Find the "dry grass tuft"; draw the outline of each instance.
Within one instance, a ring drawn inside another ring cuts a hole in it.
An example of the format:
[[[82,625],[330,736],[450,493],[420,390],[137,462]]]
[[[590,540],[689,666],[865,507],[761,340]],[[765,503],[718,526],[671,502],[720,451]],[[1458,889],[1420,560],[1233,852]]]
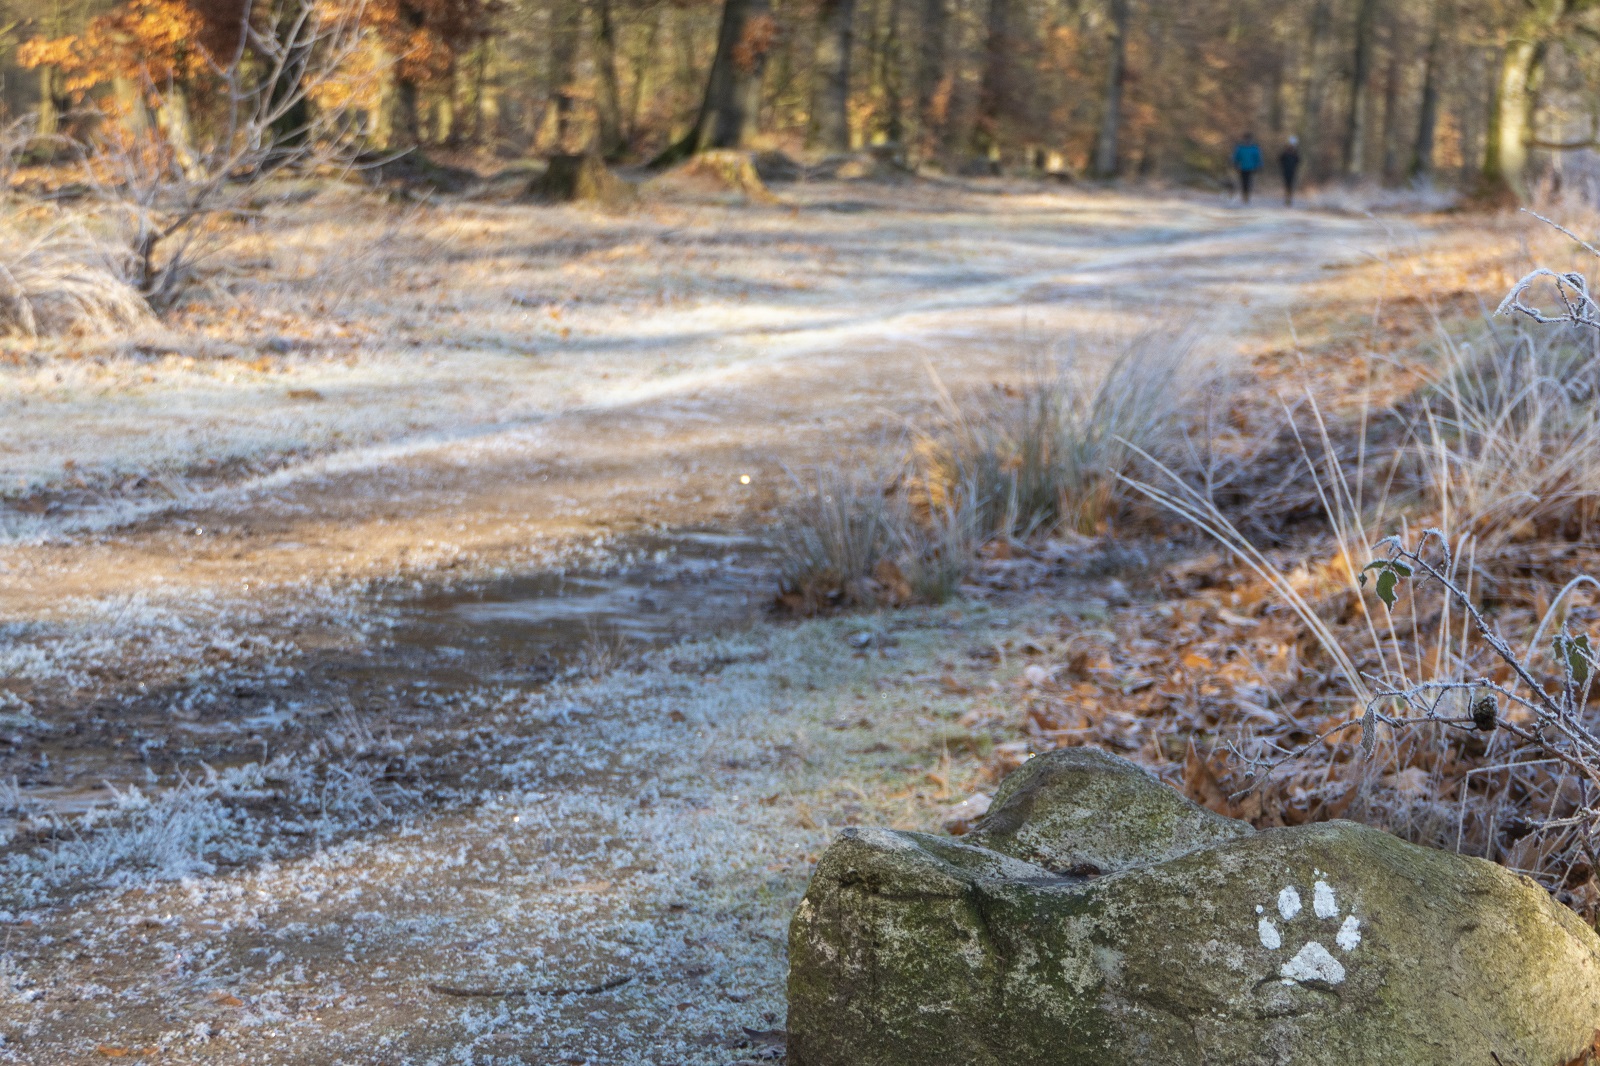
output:
[[[796,613],[811,614],[827,608],[875,604],[894,597],[897,574],[890,571],[899,522],[886,486],[889,479],[824,469],[816,471],[809,485],[795,478],[799,493],[779,525],[776,537],[780,572],[780,603]]]
[[[147,302],[119,274],[96,243],[69,228],[55,227],[30,236],[0,223],[0,336],[47,337],[86,333],[107,333],[148,322],[152,317]]]
[[[1484,552],[1497,553],[1511,544],[1547,538],[1584,541],[1600,528],[1600,347],[1595,332],[1568,327],[1534,333],[1523,327],[1488,327],[1468,342],[1443,335],[1441,360],[1418,404],[1416,459],[1425,498],[1442,529],[1473,535]]]
[[[944,421],[918,438],[913,463],[919,506],[932,513],[952,508],[973,511],[982,537],[1024,537],[1063,528],[1087,534],[1104,530],[1125,498],[1118,480],[1133,469],[1141,454],[1166,458],[1179,454],[1193,401],[1217,380],[1215,367],[1207,364],[1203,335],[1188,330],[1152,329],[1135,336],[1117,353],[1102,376],[1090,385],[1079,366],[1057,367],[1050,376],[1034,375],[1019,388],[960,403],[943,391]]]
[[[981,545],[1067,529],[1075,532],[1104,530],[1126,498],[1118,480],[1152,455],[1182,454],[1187,412],[1195,393],[1216,379],[1197,333],[1153,330],[1136,337],[1119,352],[1093,387],[1084,386],[1081,371],[1029,378],[1023,386],[959,401],[940,385],[943,414],[937,425],[917,433],[909,455],[887,474],[875,478],[821,471],[782,521],[778,538],[783,562],[781,604],[803,613],[844,606],[944,602],[956,594]]]

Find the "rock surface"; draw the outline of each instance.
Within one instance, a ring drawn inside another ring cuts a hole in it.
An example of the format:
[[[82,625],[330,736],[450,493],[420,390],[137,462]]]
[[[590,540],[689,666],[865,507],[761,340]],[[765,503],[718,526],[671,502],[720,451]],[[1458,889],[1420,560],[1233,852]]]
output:
[[[790,1066],[1117,1066],[1171,1061],[1244,1066],[1456,1066],[1467,1063],[1563,1066],[1589,1046],[1600,1023],[1600,938],[1532,882],[1488,862],[1410,845],[1379,831],[1344,821],[1256,833],[1199,809],[1130,764],[1099,753],[1076,751],[1037,757],[1007,780],[969,842],[879,829],[847,829],[828,850],[790,927]],[[1107,875],[1072,874],[1093,864]]]
[[[1199,848],[1253,833],[1250,825],[1216,814],[1159,784],[1135,764],[1094,748],[1055,749],[1028,761],[1004,780],[984,819],[976,823],[967,842],[1035,863],[1057,873],[1109,873],[1176,857]]]

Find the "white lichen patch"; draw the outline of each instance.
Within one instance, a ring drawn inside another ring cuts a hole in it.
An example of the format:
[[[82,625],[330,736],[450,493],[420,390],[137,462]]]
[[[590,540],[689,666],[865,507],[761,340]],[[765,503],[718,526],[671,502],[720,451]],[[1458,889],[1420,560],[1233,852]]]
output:
[[[1291,957],[1281,963],[1278,974],[1285,984],[1313,982],[1324,985],[1338,985],[1348,976],[1345,966],[1324,944],[1315,925],[1302,931],[1308,923],[1302,916],[1304,909],[1298,888],[1290,884],[1278,892],[1276,908],[1283,924],[1274,921],[1263,905],[1256,905],[1258,938],[1263,948],[1273,952],[1283,949],[1286,940],[1300,944]],[[1319,924],[1340,918],[1338,898],[1332,886],[1317,872],[1318,877],[1312,886],[1311,913]],[[1361,944],[1360,921],[1354,914],[1345,916],[1333,936],[1333,942],[1343,954],[1352,951]]]
[[[1319,943],[1313,941],[1306,944],[1290,959],[1281,966],[1280,974],[1287,981],[1301,983],[1315,981],[1331,985],[1340,983],[1345,979],[1346,973],[1344,966]]]
[[[1332,889],[1325,881],[1319,880],[1314,884],[1313,895],[1313,911],[1318,919],[1327,919],[1337,915],[1337,903]]]

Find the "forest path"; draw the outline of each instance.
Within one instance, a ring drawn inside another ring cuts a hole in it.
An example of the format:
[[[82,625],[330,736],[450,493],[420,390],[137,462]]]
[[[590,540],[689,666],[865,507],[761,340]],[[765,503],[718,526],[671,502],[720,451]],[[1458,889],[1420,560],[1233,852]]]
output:
[[[266,587],[497,566],[537,543],[635,528],[718,523],[763,510],[787,490],[782,474],[899,432],[934,401],[930,367],[953,392],[1016,378],[1021,367],[1065,356],[1088,364],[1140,328],[1194,326],[1228,332],[1283,309],[1329,265],[1384,252],[1394,239],[1372,219],[1080,192],[974,195],[969,192],[832,185],[792,191],[793,209],[701,208],[682,226],[659,227],[640,242],[607,230],[580,258],[586,286],[607,295],[566,314],[564,336],[535,321],[525,342],[499,333],[487,363],[463,369],[463,388],[504,402],[468,411],[421,371],[422,355],[377,368],[385,381],[339,398],[396,428],[374,445],[333,451],[253,481],[184,497],[96,536],[74,536],[72,521],[38,523],[48,541],[0,546],[0,617],[51,618],[78,597],[203,594],[258,600]],[[71,410],[53,418],[49,433],[18,417],[10,450],[116,451],[120,427]],[[639,294],[697,282],[685,245],[739,248],[743,257],[707,264],[684,309],[656,308]],[[141,418],[174,440],[243,432],[237,425],[185,409],[166,420]],[[446,423],[407,438],[411,411],[431,404]],[[446,349],[464,328],[452,319],[435,341]],[[539,360],[504,361],[538,341]],[[126,402],[101,389],[106,409]]]
[[[935,213],[879,203],[854,215],[853,241],[884,245],[804,327],[717,329],[749,313],[744,300],[701,309],[706,335],[641,340],[652,324],[623,316],[589,346],[722,345],[718,360],[652,386],[524,422],[335,456],[111,530],[4,548],[3,780],[18,778],[10,833],[27,830],[29,808],[120,785],[97,830],[10,850],[0,875],[0,1061],[63,1064],[142,1054],[161,1062],[722,1064],[775,1058],[783,1019],[783,930],[812,864],[838,825],[862,822],[929,828],[964,788],[950,756],[990,723],[996,738],[1015,735],[1017,648],[1052,638],[1083,592],[856,618],[751,626],[625,656],[619,668],[593,647],[585,671],[552,670],[516,626],[485,630],[458,602],[428,606],[453,588],[489,593],[577,543],[600,561],[654,527],[739,529],[785,495],[783,466],[854,462],[931,403],[930,364],[954,391],[1016,376],[1019,361],[1059,338],[1122,336],[1153,320],[1233,326],[1284,307],[1327,266],[1384,247],[1383,230],[1367,220],[1066,192]],[[675,578],[681,599],[719,591],[755,564],[729,556]],[[894,255],[899,276],[891,293],[873,278]]]

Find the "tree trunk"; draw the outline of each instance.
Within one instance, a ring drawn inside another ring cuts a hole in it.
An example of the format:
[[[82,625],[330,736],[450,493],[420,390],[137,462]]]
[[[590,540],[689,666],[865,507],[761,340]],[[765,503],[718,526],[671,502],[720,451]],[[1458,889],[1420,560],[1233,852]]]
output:
[[[923,152],[931,152],[944,144],[948,117],[948,95],[945,83],[948,28],[948,0],[920,0],[919,38],[917,42],[916,91],[916,115]]]
[[[182,85],[174,84],[168,86],[161,96],[157,112],[157,121],[175,160],[185,176],[193,180],[201,176],[195,144],[192,115],[187,89]]]
[[[1417,131],[1410,167],[1411,177],[1431,178],[1434,168],[1434,151],[1439,109],[1439,65],[1442,46],[1443,26],[1442,3],[1436,2],[1432,5],[1432,20],[1428,44],[1424,59],[1423,81],[1419,106]]]
[[[398,61],[385,54],[379,58],[383,65],[383,74],[380,80],[372,140],[378,149],[387,152],[405,151],[417,147],[419,143],[418,89],[415,83],[402,73]]]
[[[622,94],[618,66],[619,61],[616,30],[611,0],[595,0],[596,28],[596,60],[600,83],[599,116],[599,152],[607,158],[616,158],[626,147],[629,134],[624,127]]]
[[[44,151],[53,153],[53,146],[49,143],[60,131],[61,109],[56,91],[58,77],[54,66],[40,66],[40,98],[36,131],[36,135]]]
[[[708,149],[736,149],[744,146],[755,130],[759,115],[761,80],[775,28],[770,12],[770,0],[724,0],[717,45],[702,104],[694,124],[683,138],[656,158],[652,165],[666,166]]]
[[[550,11],[549,91],[555,117],[555,134],[554,153],[570,153],[574,149],[571,143],[576,102],[574,91],[581,27],[582,12],[575,0],[555,0]]]
[[[887,27],[882,44],[880,80],[884,90],[886,117],[882,128],[888,141],[898,146],[898,152],[903,162],[905,137],[904,102],[904,69],[902,60],[901,33],[902,25],[901,0],[887,0]]]
[[[289,150],[300,148],[307,139],[312,118],[310,97],[301,90],[312,55],[316,35],[306,32],[302,18],[304,11],[299,5],[285,3],[281,11],[275,29],[278,46],[284,50],[284,62],[270,88],[269,103],[273,116],[271,128],[275,144]]]
[[[1399,49],[1391,42],[1385,79],[1383,119],[1381,137],[1383,155],[1381,172],[1384,183],[1392,183],[1400,177],[1399,106],[1403,76]]]
[[[1346,177],[1353,179],[1361,177],[1365,168],[1364,155],[1370,120],[1370,87],[1373,47],[1373,38],[1379,0],[1360,0],[1356,20],[1350,104],[1343,157],[1343,167]]]
[[[850,150],[849,97],[854,18],[857,0],[822,0],[815,60],[820,82],[813,111],[812,138],[814,143],[830,151],[841,152]]]
[[[1326,49],[1326,40],[1331,27],[1330,0],[1318,0],[1312,12],[1311,24],[1307,40],[1304,74],[1303,108],[1298,129],[1304,165],[1310,165],[1320,147],[1321,112],[1324,104],[1327,80],[1326,65],[1323,60]]]
[[[979,89],[978,107],[972,140],[973,147],[980,155],[992,158],[1001,141],[1001,125],[1010,112],[1015,101],[1013,89],[1014,73],[1019,61],[1016,48],[1016,0],[990,0]]]
[[[143,89],[131,78],[117,77],[112,80],[112,94],[121,117],[122,122],[129,132],[137,136],[146,133],[152,124],[152,119]]]
[[[1528,150],[1547,40],[1570,10],[1572,0],[1536,0],[1514,29],[1501,59],[1493,97],[1479,193],[1489,199],[1526,198]]]
[[[1128,37],[1131,23],[1131,0],[1111,0],[1112,28],[1113,35],[1102,118],[1096,148],[1094,171],[1097,178],[1108,179],[1116,177],[1119,170],[1119,140]]]
[[[629,130],[637,130],[641,104],[648,74],[656,65],[662,28],[667,16],[666,10],[656,13],[650,21],[643,44],[636,52],[631,63],[633,80],[629,93],[626,123]]]

